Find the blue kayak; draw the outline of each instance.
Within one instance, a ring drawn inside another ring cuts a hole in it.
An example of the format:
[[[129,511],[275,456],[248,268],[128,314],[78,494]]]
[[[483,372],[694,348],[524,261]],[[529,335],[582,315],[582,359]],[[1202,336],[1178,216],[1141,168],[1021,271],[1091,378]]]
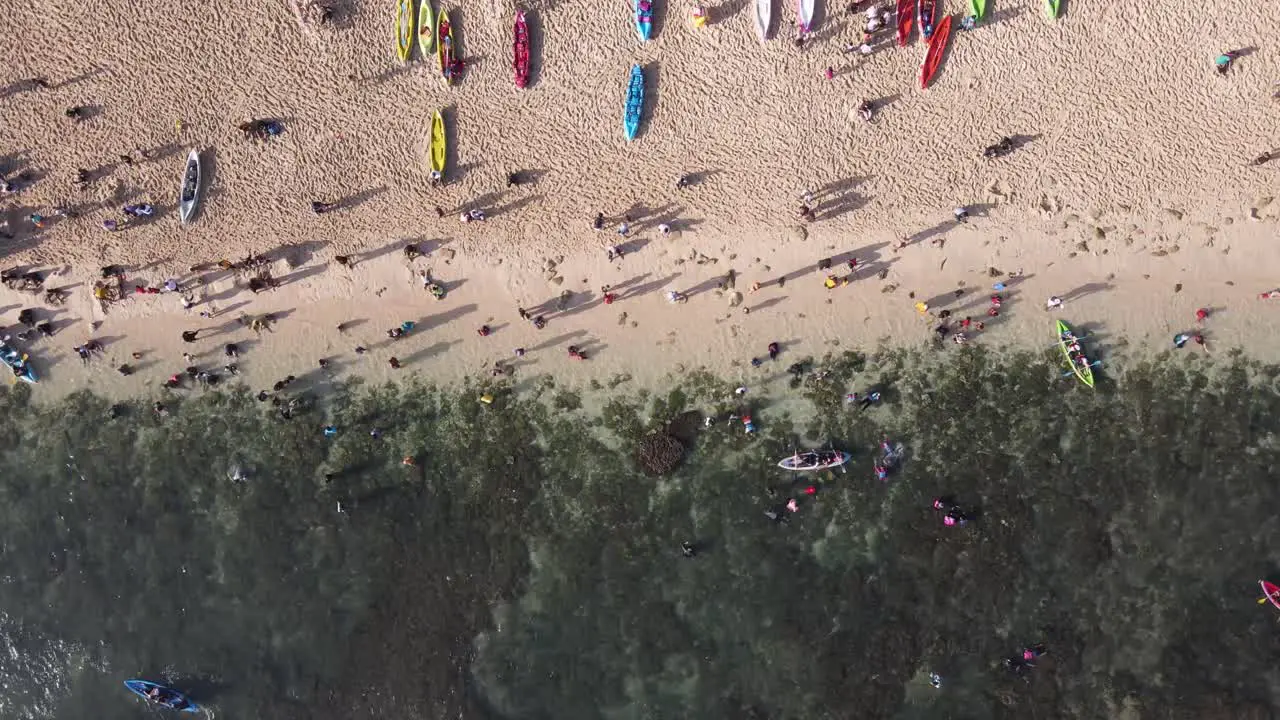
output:
[[[635,25],[639,38],[642,42],[650,40],[652,28],[652,14],[653,8],[652,4],[653,0],[633,0],[634,4]]]
[[[630,76],[624,121],[624,129],[628,140],[634,139],[638,133],[642,112],[644,96],[644,75],[640,65],[633,65]]]
[[[6,344],[0,342],[0,361],[10,368],[14,377],[25,382],[35,384],[38,380],[26,355]]]
[[[159,707],[185,712],[195,713],[200,712],[199,706],[182,693],[166,686],[140,679],[132,679],[124,681],[124,685],[130,690],[147,701]]]

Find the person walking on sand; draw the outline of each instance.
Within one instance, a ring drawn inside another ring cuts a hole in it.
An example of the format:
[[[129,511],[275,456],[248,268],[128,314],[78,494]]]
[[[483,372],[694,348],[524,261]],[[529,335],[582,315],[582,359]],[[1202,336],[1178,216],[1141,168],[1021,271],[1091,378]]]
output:
[[[1200,308],[1196,310],[1195,316],[1197,324],[1202,324],[1206,320],[1209,315],[1209,310],[1206,308]]]
[[[605,223],[605,217],[602,212],[598,212],[596,216],[593,221],[592,226],[594,230],[599,231],[603,230]]]
[[[956,207],[953,211],[954,220],[958,223],[967,223],[970,215],[968,209],[962,206],[960,207]]]
[[[332,210],[336,207],[336,204],[315,200],[311,200],[310,206],[313,213],[317,215],[323,214]]]
[[[666,295],[667,299],[669,303],[682,303],[687,302],[688,298],[687,295],[681,292],[673,290],[669,290]]]
[[[1050,296],[1046,302],[1046,310],[1053,310],[1061,308],[1065,302],[1060,297],[1056,296]]]
[[[799,207],[798,214],[801,219],[807,222],[811,222],[817,217],[809,205],[805,204],[801,204]]]
[[[676,189],[681,190],[689,187],[692,183],[691,175],[687,174],[682,174],[676,182]]]

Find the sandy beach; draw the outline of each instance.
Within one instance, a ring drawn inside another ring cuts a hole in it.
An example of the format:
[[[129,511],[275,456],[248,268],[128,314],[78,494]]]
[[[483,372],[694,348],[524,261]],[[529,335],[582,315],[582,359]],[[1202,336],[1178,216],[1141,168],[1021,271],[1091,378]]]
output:
[[[1233,1],[1202,22],[1185,3],[1155,15],[1137,2],[1068,6],[1052,21],[1038,3],[994,4],[976,29],[954,32],[941,69],[926,91],[916,82],[924,45],[894,46],[890,30],[878,33],[869,57],[842,51],[861,42],[866,8],[820,5],[811,40],[796,48],[793,10],[775,5],[773,39],[760,43],[744,4],[712,6],[709,26],[693,29],[686,4],[658,4],[652,42],[636,40],[628,4],[528,3],[533,58],[531,87],[517,91],[511,72],[512,3],[450,9],[466,68],[455,86],[445,86],[433,59],[395,60],[392,3],[338,3],[333,24],[302,23],[287,0],[250,8],[224,1],[191,6],[168,2],[24,4],[1,11],[17,52],[0,79],[1,170],[18,188],[3,198],[3,266],[35,269],[72,294],[62,307],[47,307],[38,296],[0,288],[0,308],[10,333],[24,307],[53,324],[53,337],[18,343],[42,377],[36,393],[54,397],[85,387],[121,397],[154,388],[189,364],[221,373],[226,343],[237,344],[242,380],[262,389],[290,374],[316,386],[351,373],[378,380],[414,371],[446,380],[489,371],[496,359],[510,362],[518,379],[546,371],[574,383],[628,376],[643,383],[698,366],[739,373],[748,386],[786,375],[779,366],[749,367],[775,341],[787,357],[930,340],[942,310],[988,322],[970,341],[1033,348],[1054,342],[1046,297],[1065,300],[1057,315],[1090,330],[1104,358],[1169,348],[1173,334],[1195,329],[1197,308],[1210,310],[1202,331],[1211,353],[1238,347],[1262,359],[1280,360],[1275,304],[1257,296],[1280,285],[1276,191],[1280,160],[1250,165],[1262,153],[1280,151],[1280,66],[1268,41],[1280,35],[1280,22],[1261,7]],[[90,290],[107,265],[126,266],[126,288],[180,282],[184,292],[130,295],[103,308]],[[206,166],[196,222],[180,227],[176,207],[184,159],[194,147]],[[647,94],[639,137],[627,142],[621,127],[627,74],[633,62],[644,66]],[[253,252],[266,254],[280,288],[253,295],[247,276],[217,269]],[[444,187],[429,186],[429,127],[435,109],[444,113],[449,145]],[[285,133],[265,141],[245,140],[239,122],[278,118]],[[859,260],[849,285],[826,289],[817,263],[827,257],[842,278],[849,258]],[[983,147],[1012,136],[1019,146],[1006,157],[984,159]],[[71,348],[96,338],[105,350],[83,365]],[[1006,285],[1000,317],[985,316],[994,282]],[[125,223],[122,205],[153,204],[156,214]],[[422,269],[448,289],[441,301],[422,290]],[[1229,50],[1239,55],[1226,75],[1215,73],[1214,57]],[[385,331],[407,320],[417,324],[406,338],[391,341]],[[521,306],[547,318],[541,331],[516,315]],[[240,322],[266,314],[276,320],[259,334]],[[91,41],[64,53],[69,29]],[[486,221],[462,224],[459,212],[482,209]],[[865,99],[878,106],[870,123],[856,112]],[[332,212],[313,214],[311,201],[337,203]],[[912,305],[921,300],[935,314],[922,320]],[[798,217],[807,191],[815,217]],[[597,211],[610,219],[603,231],[591,229]],[[410,262],[402,251],[410,243],[425,254]],[[570,360],[567,346],[581,347],[588,360]],[[625,250],[622,260],[607,260],[610,244]],[[684,292],[688,302],[668,303],[667,291]],[[952,219],[956,207],[969,208],[968,223]],[[602,285],[618,296],[606,308]]]

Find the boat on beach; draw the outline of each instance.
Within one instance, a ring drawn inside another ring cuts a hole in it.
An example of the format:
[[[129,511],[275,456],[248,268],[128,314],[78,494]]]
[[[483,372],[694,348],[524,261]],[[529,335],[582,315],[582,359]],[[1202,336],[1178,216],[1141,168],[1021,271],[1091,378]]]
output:
[[[897,42],[900,47],[906,47],[909,41],[912,25],[913,16],[914,0],[897,0],[896,7],[896,24]]]
[[[430,161],[432,178],[436,181],[442,180],[447,158],[447,149],[445,128],[441,111],[435,110],[432,120],[430,152]]]
[[[802,452],[797,452],[792,456],[780,460],[777,464],[782,469],[799,472],[823,470],[841,467],[850,461],[852,456],[848,452],[829,450],[810,450]]]
[[[633,0],[634,18],[635,27],[640,41],[644,42],[651,39],[653,11],[652,4],[654,0]]]
[[[926,54],[920,70],[920,89],[926,89],[938,70],[944,56],[950,32],[952,19],[949,15],[944,17],[928,41]]]
[[[32,368],[28,356],[17,349],[4,343],[0,343],[0,360],[11,369],[14,378],[32,384],[36,384],[38,379]]]
[[[446,84],[449,85],[453,84],[456,59],[453,30],[447,11],[442,9],[437,16],[437,52],[441,73]]]
[[[187,225],[193,218],[200,200],[200,188],[202,171],[200,155],[196,149],[192,149],[189,153],[184,170],[178,208],[180,224]]]
[[[513,35],[513,64],[515,85],[519,90],[527,87],[530,74],[530,48],[529,33],[525,13],[517,10],[515,17]]]
[[[417,27],[418,44],[421,57],[424,61],[433,54],[435,49],[435,18],[430,0],[421,0],[418,16]]]
[[[981,20],[985,15],[987,4],[987,0],[969,0],[970,14],[972,17]],[[1053,0],[1048,0],[1049,2],[1053,2]]]
[[[186,695],[172,688],[153,682],[137,679],[124,680],[124,685],[132,692],[158,707],[191,713],[196,713],[201,711],[200,707]]]
[[[1046,8],[1049,19],[1056,19],[1059,17],[1060,7],[1060,0],[1046,0]]]
[[[815,0],[797,0],[797,21],[799,29],[801,33],[808,33],[812,31],[812,25],[814,14]]]
[[[917,5],[917,22],[921,36],[924,40],[929,40],[936,30],[935,25],[938,7],[937,6],[938,0],[918,0]]]
[[[1094,379],[1092,371],[1092,364],[1087,357],[1081,343],[1082,338],[1078,337],[1066,322],[1059,319],[1056,323],[1056,330],[1058,337],[1058,343],[1073,374],[1084,384],[1090,388],[1094,388]]]
[[[412,0],[397,0],[395,29],[396,33],[396,50],[398,59],[402,62],[407,62],[411,54],[414,34],[414,20]]]
[[[644,79],[642,67],[637,64],[632,67],[629,79],[624,118],[624,130],[627,140],[633,140],[637,135],[641,119],[644,96]]]
[[[772,10],[773,0],[756,0],[753,4],[753,14],[754,22],[757,34],[761,42],[766,42],[769,28],[772,18]]]

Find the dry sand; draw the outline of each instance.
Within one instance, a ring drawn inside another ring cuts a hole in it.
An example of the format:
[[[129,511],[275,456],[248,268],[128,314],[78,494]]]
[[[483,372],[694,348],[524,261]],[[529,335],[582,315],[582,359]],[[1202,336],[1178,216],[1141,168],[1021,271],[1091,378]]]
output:
[[[394,376],[385,361],[395,354],[412,370],[447,379],[482,371],[517,347],[531,349],[516,371],[605,381],[622,373],[644,383],[702,364],[724,372],[736,366],[750,385],[780,374],[777,367],[750,369],[746,361],[777,340],[790,358],[889,341],[916,345],[932,337],[913,302],[981,316],[993,281],[1011,283],[1003,313],[975,342],[1039,347],[1053,341],[1043,302],[1051,294],[1066,298],[1061,316],[1092,328],[1105,348],[1164,349],[1202,306],[1214,311],[1206,330],[1212,350],[1238,346],[1263,359],[1280,359],[1275,305],[1256,296],[1280,284],[1280,255],[1275,248],[1280,160],[1250,168],[1252,157],[1280,148],[1276,18],[1261,5],[1232,0],[1208,16],[1191,4],[1066,4],[1064,18],[1047,20],[1039,3],[991,3],[989,23],[955,35],[941,71],[929,90],[918,90],[919,40],[900,50],[882,32],[876,52],[864,60],[840,52],[860,39],[863,16],[820,3],[814,40],[801,51],[791,43],[793,10],[776,6],[774,39],[761,46],[744,3],[713,5],[711,26],[693,31],[686,4],[658,3],[654,41],[639,44],[625,2],[527,4],[533,34],[533,85],[516,91],[510,66],[513,4],[449,7],[468,66],[458,86],[445,87],[433,62],[395,62],[391,2],[340,2],[336,28],[300,23],[291,0],[258,4],[153,2],[9,3],[0,12],[11,49],[0,87],[5,177],[28,171],[36,181],[2,202],[10,238],[0,242],[3,263],[56,271],[48,285],[73,285],[73,300],[53,313],[58,333],[29,347],[48,397],[86,386],[120,396],[158,385],[194,352],[201,367],[221,367],[224,342],[241,344],[244,376],[256,389],[289,374],[322,381],[316,359],[331,359],[330,375]],[[172,295],[134,296],[103,313],[89,295],[100,266],[132,265],[131,284],[156,285],[171,277],[198,283],[189,266],[250,253],[271,252],[284,287],[255,297],[226,272],[199,273],[219,317],[206,321]],[[192,146],[203,151],[209,176],[198,222],[179,228],[175,207],[183,159]],[[446,187],[427,186],[427,128],[434,109],[443,107],[451,141]],[[644,64],[649,91],[641,135],[628,144],[620,126],[630,64]],[[849,287],[826,291],[816,260],[854,256],[865,265]],[[110,234],[100,224],[130,202],[151,202],[160,212],[150,221]],[[566,289],[575,295],[540,333],[516,317],[516,306],[553,305]],[[287,133],[266,143],[244,141],[235,125],[249,118],[281,118]],[[596,211],[634,217],[629,239],[590,230]],[[104,340],[107,356],[82,367],[69,348],[93,336]],[[442,302],[428,297],[413,274],[428,267],[451,288]],[[1009,157],[986,161],[981,148],[1008,134],[1026,141]],[[0,289],[4,323],[38,299]],[[259,338],[234,319],[271,312],[280,318]],[[1213,56],[1230,49],[1247,51],[1224,78],[1212,71]],[[60,206],[76,213],[35,229],[25,217]],[[406,319],[420,323],[411,337],[392,343],[384,331]],[[817,221],[797,219],[800,193],[815,193]],[[431,253],[408,268],[399,249],[412,241]],[[218,328],[192,346],[179,341],[182,329]],[[490,220],[463,226],[458,211],[483,207]],[[102,176],[84,191],[73,186],[77,167]],[[882,105],[871,124],[855,113],[864,98]],[[631,250],[621,262],[608,263],[603,248],[616,242]],[[733,268],[742,303],[716,285]],[[315,217],[310,200],[339,201],[341,210]],[[619,301],[604,307],[598,290],[607,283],[619,288]],[[85,105],[93,117],[73,124],[62,110]],[[974,211],[966,226],[950,221],[953,206]],[[691,293],[688,304],[666,303],[668,288]],[[515,170],[533,181],[509,190],[504,179]],[[50,89],[26,90],[21,80],[48,77]],[[576,342],[590,360],[571,361],[564,348]],[[350,271],[332,262],[337,254],[359,258]],[[690,189],[673,186],[685,172],[699,179]],[[126,361],[138,367],[127,379],[113,369]],[[1024,273],[1016,285],[991,271]]]

